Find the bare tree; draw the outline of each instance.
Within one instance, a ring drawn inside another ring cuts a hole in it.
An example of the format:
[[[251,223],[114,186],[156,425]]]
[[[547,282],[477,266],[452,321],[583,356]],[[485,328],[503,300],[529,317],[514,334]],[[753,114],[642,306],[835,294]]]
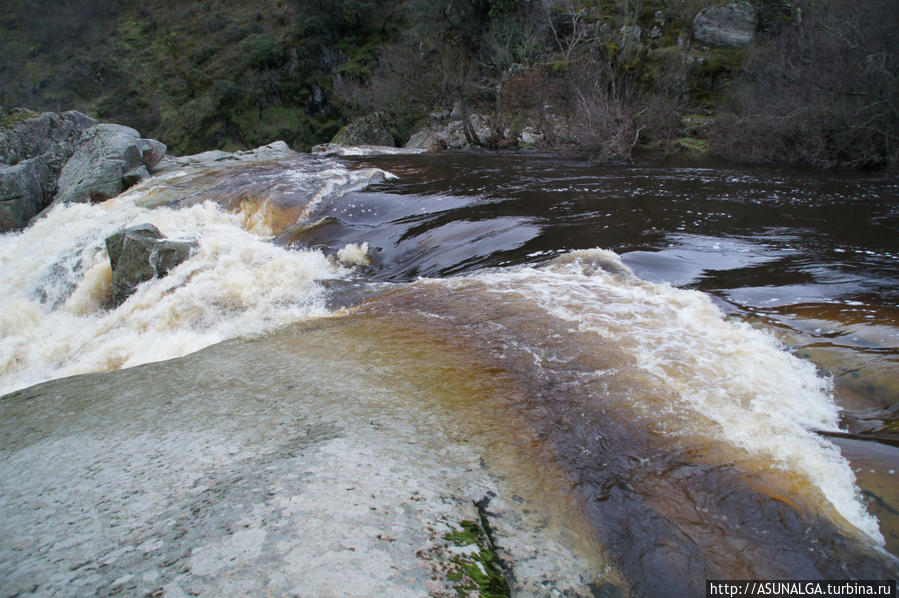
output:
[[[558,48],[565,60],[570,60],[575,51],[595,39],[595,33],[588,20],[586,10],[581,3],[577,3],[571,0],[544,0],[541,7],[546,19],[547,25]]]
[[[736,80],[733,109],[729,118],[721,119],[712,140],[714,150],[723,156],[758,161],[786,161],[822,167],[888,167],[899,170],[899,36],[894,35],[899,25],[899,5],[893,0],[860,0],[850,3],[831,0],[827,2],[799,3],[803,18],[789,27],[782,28],[778,35],[751,49],[744,70]]]

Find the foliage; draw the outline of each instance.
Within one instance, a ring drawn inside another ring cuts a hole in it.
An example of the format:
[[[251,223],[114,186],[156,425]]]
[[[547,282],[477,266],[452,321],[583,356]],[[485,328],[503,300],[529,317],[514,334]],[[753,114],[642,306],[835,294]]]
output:
[[[665,150],[705,147],[682,139],[707,139],[717,154],[740,160],[785,161],[828,167],[898,168],[899,36],[895,36],[899,7],[895,0],[756,0],[760,23],[756,43],[747,50],[706,49],[690,46],[690,24],[697,12],[721,0],[274,0],[262,3],[195,0],[19,0],[0,12],[0,104],[44,110],[78,109],[99,118],[126,124],[165,142],[174,154],[215,148],[242,148],[282,138],[299,150],[327,140],[343,125],[362,115],[381,111],[397,139],[405,138],[432,114],[453,108],[488,115],[493,133],[484,140],[466,128],[469,141],[494,146],[506,129],[535,128],[548,145],[573,147],[602,160],[629,160],[633,149],[646,144]],[[685,125],[682,115],[703,115],[712,121],[699,128]]]
[[[247,66],[251,68],[260,69],[277,68],[282,61],[284,56],[282,48],[269,35],[258,33],[253,33],[240,41],[238,45],[241,54],[247,62]]]

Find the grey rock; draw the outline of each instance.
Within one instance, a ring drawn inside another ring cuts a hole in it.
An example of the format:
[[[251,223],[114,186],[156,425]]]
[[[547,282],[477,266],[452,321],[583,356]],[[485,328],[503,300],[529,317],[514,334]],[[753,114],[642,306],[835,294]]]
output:
[[[141,135],[133,128],[112,124],[98,124],[86,130],[80,138],[75,152],[63,168],[58,181],[58,191],[54,201],[62,203],[73,202],[92,202],[103,201],[119,194],[127,187],[123,179],[124,174],[143,165],[143,153],[136,144]]]
[[[24,227],[32,217],[43,209],[45,198],[52,195],[53,187],[50,160],[41,155],[10,166],[0,166],[0,231],[16,230]]]
[[[758,19],[756,9],[747,2],[734,2],[726,5],[711,7],[699,12],[693,22],[693,37],[699,43],[711,46],[740,48],[748,46],[753,40]]]
[[[149,172],[153,172],[154,169],[165,156],[167,149],[166,145],[154,139],[138,139],[136,144],[142,155],[143,164],[147,168]]]
[[[527,145],[535,145],[541,143],[544,139],[544,135],[540,133],[532,127],[526,127],[521,133],[519,137],[519,143]]]
[[[197,244],[191,242],[165,240],[159,230],[151,224],[143,224],[115,233],[106,239],[106,246],[112,271],[113,295],[111,301],[113,305],[119,305],[129,297],[140,283],[167,275],[170,271],[187,259]]]
[[[192,155],[176,157],[172,156],[166,156],[150,171],[155,175],[183,170],[197,171],[207,168],[215,168],[227,165],[255,162],[274,162],[295,159],[299,154],[291,149],[285,142],[279,140],[258,148],[232,153],[216,150],[212,150]]]
[[[139,183],[147,179],[151,176],[146,166],[139,166],[139,167],[124,174],[123,177],[123,181],[126,187],[130,187]]]
[[[619,33],[619,44],[622,59],[627,62],[633,61],[645,51],[645,49],[642,43],[643,32],[640,26],[636,25],[625,25],[620,28]]]
[[[404,148],[411,149],[415,149],[434,150],[439,148],[439,143],[434,132],[431,128],[427,127],[418,131],[412,135],[404,146]]]
[[[462,120],[464,116],[464,105],[462,101],[458,99],[454,104],[450,114],[451,119],[456,120]]]
[[[18,115],[24,117],[0,129],[0,232],[23,228],[33,217],[50,204],[57,190],[57,180],[65,163],[73,154],[78,140],[84,130],[95,124],[95,120],[77,111],[72,111],[61,114],[51,113],[37,114],[19,109]]]
[[[462,149],[470,145],[466,139],[462,120],[453,120],[445,124],[434,124],[424,127],[412,135],[403,148],[410,149],[421,149],[431,151],[437,151],[445,149]],[[469,121],[473,130],[482,142],[491,138],[492,132],[488,119],[482,115],[474,113],[469,116]]]
[[[381,113],[376,112],[356,119],[341,129],[330,142],[339,145],[369,145],[394,146],[395,144],[386,119]]]
[[[57,154],[56,158],[61,161],[60,168],[74,151],[74,146],[84,130],[97,123],[97,121],[75,110],[60,114],[48,112],[18,121],[11,125],[0,129],[0,163],[13,165],[21,161],[49,153]]]

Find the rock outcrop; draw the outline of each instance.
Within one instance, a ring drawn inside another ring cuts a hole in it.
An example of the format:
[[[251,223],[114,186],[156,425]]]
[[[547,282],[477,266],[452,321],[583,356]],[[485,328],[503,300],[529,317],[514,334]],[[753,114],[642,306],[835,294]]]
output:
[[[191,242],[166,240],[153,224],[143,224],[116,233],[106,239],[106,247],[109,255],[112,273],[113,294],[111,300],[112,305],[119,305],[129,297],[140,283],[156,278],[163,277],[189,257],[196,244]]]
[[[165,154],[165,146],[158,141],[141,138],[137,131],[129,127],[113,124],[97,124],[86,130],[82,135],[73,154],[61,171],[58,182],[58,190],[53,202],[92,202],[103,201],[117,195],[129,187],[149,177],[152,170],[160,161]]]
[[[149,177],[166,154],[166,146],[155,140],[142,138],[136,130],[116,124],[103,124],[77,111],[38,114],[20,109],[8,115],[6,120],[11,122],[0,129],[0,232],[22,229],[34,217],[54,202],[85,201],[102,201]]]
[[[20,110],[17,114],[23,117],[0,129],[0,232],[21,229],[36,215],[50,204],[57,191],[57,180],[65,164],[74,153],[83,131],[97,123],[97,121],[77,111],[38,114]]]
[[[358,118],[338,131],[331,141],[332,144],[354,146],[362,145],[395,146],[394,140],[386,120],[381,113],[376,112]]]
[[[297,152],[293,151],[285,142],[279,140],[251,150],[240,151],[232,153],[219,150],[213,150],[186,156],[164,156],[153,169],[153,175],[185,169],[196,171],[206,168],[213,168],[243,162],[255,162],[278,161],[291,159],[297,156]]]
[[[413,134],[404,147],[410,149],[438,150],[447,149],[462,149],[471,145],[465,134],[464,125],[462,119],[451,116],[448,120],[444,118],[432,118],[430,123]],[[481,142],[486,142],[492,137],[492,131],[488,119],[482,115],[475,113],[469,115],[470,128]]]
[[[754,38],[758,17],[756,10],[750,3],[741,1],[719,6],[711,7],[699,12],[693,22],[693,38],[702,45],[739,48],[748,46]]]

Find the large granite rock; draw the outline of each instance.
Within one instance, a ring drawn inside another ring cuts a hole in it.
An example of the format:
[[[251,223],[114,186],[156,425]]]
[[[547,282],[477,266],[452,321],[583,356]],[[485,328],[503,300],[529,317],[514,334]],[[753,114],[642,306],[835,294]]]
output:
[[[96,120],[76,111],[70,111],[58,114],[50,112],[39,114],[21,110],[20,113],[32,115],[0,129],[0,163],[15,165],[21,161],[34,158],[49,153],[55,153],[63,164],[74,151],[76,143],[85,129],[96,124]]]
[[[710,7],[699,12],[693,22],[693,37],[699,43],[710,46],[731,47],[739,48],[748,46],[753,40],[758,19],[756,10],[750,3],[741,1],[719,6]]]
[[[55,180],[51,175],[50,159],[37,157],[23,161],[11,166],[0,166],[0,232],[15,230],[24,227],[33,216],[41,211],[55,190]]]
[[[165,146],[157,141],[142,139],[137,131],[129,127],[103,123],[89,128],[83,133],[73,154],[60,173],[57,193],[53,202],[96,202],[106,200],[117,195],[129,187],[149,177],[151,171],[161,160],[165,153]]]
[[[52,113],[38,114],[20,110],[12,115],[20,117],[11,119],[12,123],[0,129],[0,232],[22,229],[29,220],[50,204],[57,190],[57,180],[65,164],[73,154],[83,131],[98,122],[76,110],[60,114]]]
[[[113,294],[111,301],[112,305],[119,305],[129,297],[140,283],[156,278],[163,277],[189,257],[196,244],[189,242],[165,240],[157,228],[151,224],[143,224],[115,233],[106,239],[106,247],[109,255],[112,272]]]
[[[332,144],[353,146],[362,145],[395,146],[394,140],[386,120],[382,114],[376,112],[356,119],[338,131],[331,141]]]

